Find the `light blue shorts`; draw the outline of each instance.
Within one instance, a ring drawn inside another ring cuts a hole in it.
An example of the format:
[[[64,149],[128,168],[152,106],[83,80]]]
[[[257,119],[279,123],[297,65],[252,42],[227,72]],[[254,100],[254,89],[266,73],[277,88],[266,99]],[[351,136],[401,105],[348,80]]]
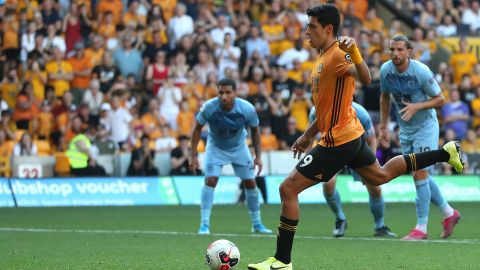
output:
[[[434,122],[426,122],[416,133],[412,134],[406,134],[400,133],[400,140],[402,152],[403,154],[418,153],[438,149],[439,135],[439,127],[438,123]],[[426,170],[431,171],[432,166],[423,169]]]
[[[246,143],[232,149],[225,150],[219,148],[215,145],[211,143],[207,143],[205,155],[205,177],[219,177],[221,173],[223,166],[226,165],[231,164],[234,170],[235,175],[242,180],[251,180],[255,179],[253,162],[251,154],[249,149]]]

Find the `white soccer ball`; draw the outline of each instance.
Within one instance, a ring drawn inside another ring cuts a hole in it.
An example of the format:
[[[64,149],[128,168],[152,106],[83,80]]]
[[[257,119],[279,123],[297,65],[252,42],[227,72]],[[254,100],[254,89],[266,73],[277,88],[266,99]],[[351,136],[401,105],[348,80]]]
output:
[[[206,256],[206,262],[209,267],[214,270],[226,270],[233,269],[240,261],[240,254],[239,250],[236,245],[229,241],[224,239],[222,239],[214,242],[209,245],[207,249]]]

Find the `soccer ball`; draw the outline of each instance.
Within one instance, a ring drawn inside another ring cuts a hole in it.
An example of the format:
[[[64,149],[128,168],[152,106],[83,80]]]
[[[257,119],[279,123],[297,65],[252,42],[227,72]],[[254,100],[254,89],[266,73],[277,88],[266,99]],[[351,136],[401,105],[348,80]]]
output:
[[[239,250],[236,245],[229,241],[224,239],[222,239],[214,242],[209,245],[207,249],[206,256],[206,262],[209,267],[214,270],[227,270],[232,269],[239,263],[240,259],[240,254]]]

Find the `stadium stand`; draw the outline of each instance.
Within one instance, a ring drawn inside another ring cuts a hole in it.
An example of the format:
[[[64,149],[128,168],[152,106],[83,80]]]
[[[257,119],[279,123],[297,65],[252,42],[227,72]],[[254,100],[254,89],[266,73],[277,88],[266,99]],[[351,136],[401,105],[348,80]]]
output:
[[[244,0],[216,1],[210,0],[188,1],[127,0],[69,1],[43,0],[8,0],[0,8],[0,107],[2,118],[0,130],[4,131],[5,141],[0,145],[11,157],[14,146],[26,131],[32,136],[38,157],[51,156],[56,160],[53,171],[57,175],[69,175],[69,165],[64,153],[73,134],[70,119],[79,115],[100,161],[109,175],[124,176],[131,152],[140,144],[139,139],[145,134],[150,137],[150,148],[156,151],[156,163],[161,175],[167,174],[170,166],[168,154],[176,145],[176,137],[191,133],[193,118],[205,101],[215,96],[215,81],[225,77],[235,79],[239,86],[238,95],[252,102],[259,113],[264,147],[272,151],[280,150],[289,138],[286,127],[289,117],[293,117],[299,131],[304,129],[310,103],[295,99],[298,91],[310,99],[309,76],[312,61],[317,53],[304,43],[305,9],[319,2],[312,0]],[[407,34],[414,42],[414,57],[430,66],[449,103],[452,92],[458,91],[462,102],[468,107],[469,119],[466,124],[469,138],[452,134],[439,109],[438,116],[441,121],[441,144],[448,136],[464,141],[472,167],[464,173],[478,173],[480,150],[480,22],[479,1],[347,0],[329,0],[343,11],[343,26],[340,34],[355,37],[375,80],[367,87],[357,86],[355,101],[365,106],[374,121],[378,121],[379,108],[377,74],[381,64],[388,59],[388,38],[397,33]],[[2,173],[12,175],[12,167],[2,166]],[[451,173],[448,167],[438,167],[436,173]],[[396,123],[393,115],[390,127],[393,134]],[[204,150],[206,135],[199,145]],[[277,165],[272,162],[272,172],[277,172]],[[469,59],[468,64],[457,59]]]

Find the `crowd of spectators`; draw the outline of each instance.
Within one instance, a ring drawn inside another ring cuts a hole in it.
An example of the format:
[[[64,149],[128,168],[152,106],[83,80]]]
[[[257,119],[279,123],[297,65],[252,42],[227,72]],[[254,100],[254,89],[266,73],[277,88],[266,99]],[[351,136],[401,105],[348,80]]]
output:
[[[149,160],[148,172],[155,173],[150,164],[155,151],[170,151],[177,147],[180,136],[184,140],[190,136],[196,114],[205,101],[216,96],[216,81],[226,77],[234,79],[238,84],[237,95],[250,101],[257,110],[260,120],[262,146],[264,150],[287,150],[308,124],[308,110],[312,106],[310,90],[310,74],[318,53],[305,42],[304,31],[307,22],[306,9],[319,3],[313,0],[44,0],[7,0],[0,8],[0,77],[1,103],[0,152],[17,155],[46,155],[65,150],[73,136],[72,119],[78,116],[99,154],[113,154],[125,151],[136,153],[136,160]],[[480,65],[476,55],[469,50],[468,39],[461,38],[459,48],[448,60],[432,67],[448,101],[438,114],[441,121],[442,139],[459,139],[466,152],[480,152]],[[366,0],[332,1],[342,10],[343,24],[339,34],[355,37],[374,79],[369,86],[357,85],[355,100],[367,109],[376,124],[379,119],[379,70],[382,63],[389,59],[388,40],[393,34],[405,32],[405,26],[397,19],[386,25]],[[480,1],[453,0],[435,1],[406,0],[394,2],[409,11],[418,24],[410,36],[414,42],[413,57],[429,65],[439,45],[438,37],[457,35],[461,33],[478,34],[480,27]],[[377,154],[381,159],[399,151],[393,147]],[[176,151],[177,164],[181,164],[183,147]],[[141,165],[132,163],[131,172],[138,173]],[[392,116],[391,132],[398,132]],[[206,131],[200,148],[204,147]]]

